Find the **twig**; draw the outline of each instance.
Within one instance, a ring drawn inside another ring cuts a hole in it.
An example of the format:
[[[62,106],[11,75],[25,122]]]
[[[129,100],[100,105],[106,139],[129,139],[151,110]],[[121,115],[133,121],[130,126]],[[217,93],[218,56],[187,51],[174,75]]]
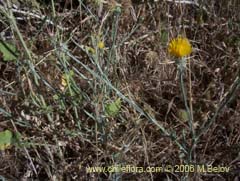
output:
[[[197,140],[201,137],[201,135],[205,133],[208,129],[215,121],[217,117],[222,110],[225,106],[226,105],[229,103],[236,94],[240,87],[240,76],[237,76],[232,85],[231,86],[230,90],[226,93],[225,97],[221,100],[212,118],[208,119],[206,123],[201,127],[199,132],[196,137],[196,141]]]
[[[168,2],[173,2],[179,4],[192,4],[198,6],[199,6],[198,2],[196,1],[182,0],[165,0]]]
[[[24,145],[23,148],[30,162],[30,164],[36,176],[37,174],[38,176],[36,168],[30,155],[28,151]],[[12,119],[11,122],[16,132],[19,132],[14,122],[13,121]]]
[[[68,28],[66,28],[59,25],[57,25],[51,20],[46,17],[48,16],[41,15],[31,12],[18,9],[14,8],[9,8],[13,13],[17,13],[27,16],[42,20],[42,21],[46,21],[45,22],[57,27],[58,28],[63,31],[66,30],[70,29]],[[16,17],[16,19],[19,19],[19,17]]]

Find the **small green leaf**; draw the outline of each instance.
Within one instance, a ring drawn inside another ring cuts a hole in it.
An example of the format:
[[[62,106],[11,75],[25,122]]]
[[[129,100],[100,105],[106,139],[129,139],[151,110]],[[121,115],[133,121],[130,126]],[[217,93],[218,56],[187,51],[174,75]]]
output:
[[[59,98],[59,97],[56,93],[54,96],[53,94],[53,99],[56,100],[60,99]]]
[[[17,146],[15,147],[20,148],[29,146],[30,142],[25,141],[21,138],[23,137],[20,132],[14,132],[13,134],[12,141],[12,145]]]
[[[19,132],[15,132],[13,135],[12,140],[12,144],[13,144],[17,145],[21,143],[21,140],[22,136]]]
[[[161,30],[160,38],[162,43],[165,45],[167,44],[168,40],[168,32],[164,30]]]
[[[121,100],[119,97],[116,101],[106,105],[105,108],[105,110],[108,116],[113,117],[115,117],[119,112],[121,108]]]
[[[187,111],[183,109],[179,109],[178,112],[178,116],[181,121],[184,122],[188,121],[188,115]]]
[[[7,130],[0,132],[0,150],[4,150],[10,147],[10,146],[12,142],[12,137],[13,135],[11,131]]]
[[[13,45],[9,43],[0,41],[0,54],[1,52],[3,56],[3,60],[6,61],[13,61],[17,60],[17,58],[19,54],[16,47]]]

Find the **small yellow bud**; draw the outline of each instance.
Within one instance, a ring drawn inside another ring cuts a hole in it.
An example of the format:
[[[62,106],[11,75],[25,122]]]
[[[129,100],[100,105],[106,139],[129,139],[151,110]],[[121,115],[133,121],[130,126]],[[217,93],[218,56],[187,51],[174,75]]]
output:
[[[95,54],[95,50],[91,47],[86,47],[86,49],[89,53],[94,54]]]
[[[98,44],[98,48],[100,49],[104,49],[105,47],[105,45],[103,41],[100,41]]]

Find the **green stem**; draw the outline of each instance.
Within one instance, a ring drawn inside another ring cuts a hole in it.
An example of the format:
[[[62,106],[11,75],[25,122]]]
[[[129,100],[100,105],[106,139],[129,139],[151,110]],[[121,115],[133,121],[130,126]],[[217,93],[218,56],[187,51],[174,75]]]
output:
[[[193,141],[190,148],[188,153],[189,155],[189,161],[191,161],[192,157],[192,152],[194,151],[195,143],[195,131],[193,125],[192,113],[188,105],[186,92],[184,84],[183,75],[184,77],[185,65],[186,61],[183,57],[183,60],[182,58],[178,64],[179,76],[179,78],[181,91],[184,102],[184,105],[187,112],[188,119],[188,123],[192,136],[193,139],[191,140]]]

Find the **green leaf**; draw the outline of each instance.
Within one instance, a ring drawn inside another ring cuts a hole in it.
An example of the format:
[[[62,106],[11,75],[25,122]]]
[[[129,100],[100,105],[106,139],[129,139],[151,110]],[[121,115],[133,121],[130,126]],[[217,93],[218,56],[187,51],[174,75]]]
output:
[[[0,53],[4,54],[3,55],[3,60],[6,61],[13,61],[17,60],[17,58],[19,54],[16,47],[13,45],[9,43],[0,41]]]
[[[119,97],[116,101],[106,105],[105,108],[106,114],[111,117],[115,117],[119,112],[121,108],[121,100]]]
[[[0,150],[4,150],[10,147],[10,146],[12,142],[12,137],[13,135],[11,131],[7,130],[0,132]]]
[[[56,93],[54,96],[53,94],[53,99],[56,100],[60,99],[59,98],[59,97]]]
[[[164,30],[161,30],[160,38],[162,43],[165,45],[167,44],[168,40],[168,32]]]
[[[13,135],[12,140],[12,144],[19,145],[21,142],[22,135],[18,132],[15,132]]]
[[[177,113],[179,118],[182,122],[184,122],[188,121],[188,115],[187,111],[183,109],[179,109]]]

